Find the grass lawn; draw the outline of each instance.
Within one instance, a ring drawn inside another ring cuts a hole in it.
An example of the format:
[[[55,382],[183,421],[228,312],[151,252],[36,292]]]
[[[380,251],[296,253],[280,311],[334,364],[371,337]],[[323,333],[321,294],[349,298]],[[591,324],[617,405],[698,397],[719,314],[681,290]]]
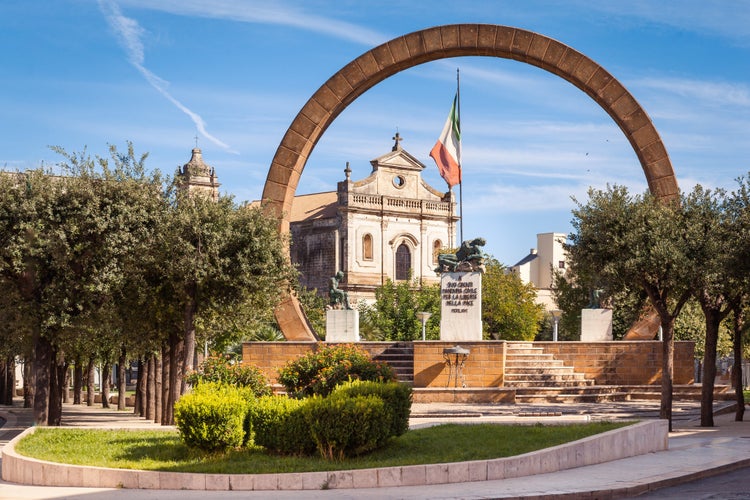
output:
[[[367,455],[332,463],[317,457],[291,457],[272,455],[258,447],[233,451],[221,454],[207,454],[185,447],[176,431],[142,430],[103,430],[59,428],[40,428],[19,442],[15,449],[21,454],[39,459],[70,464],[132,469],[208,473],[266,473],[324,471],[489,459],[516,455],[561,444],[628,425],[622,422],[598,422],[561,426],[512,426],[488,424],[459,425],[449,424],[409,431],[405,435],[391,440],[385,447]]]

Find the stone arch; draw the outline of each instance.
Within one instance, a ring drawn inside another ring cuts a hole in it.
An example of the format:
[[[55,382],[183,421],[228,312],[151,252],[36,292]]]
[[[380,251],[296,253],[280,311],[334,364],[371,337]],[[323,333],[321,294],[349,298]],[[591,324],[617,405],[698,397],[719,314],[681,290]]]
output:
[[[342,111],[367,90],[396,73],[429,61],[460,56],[486,56],[517,60],[546,70],[570,82],[588,95],[606,111],[623,132],[633,148],[644,171],[650,191],[660,198],[670,199],[678,196],[678,186],[666,148],[648,115],[624,86],[602,67],[578,51],[544,35],[514,27],[482,24],[458,24],[434,27],[397,37],[363,54],[346,65],[319,88],[298,113],[281,141],[270,166],[262,197],[265,207],[280,218],[280,231],[288,232],[291,209],[298,182],[308,158],[323,133]],[[290,296],[277,309],[276,316],[283,331],[288,340],[311,340],[315,339],[296,300]]]

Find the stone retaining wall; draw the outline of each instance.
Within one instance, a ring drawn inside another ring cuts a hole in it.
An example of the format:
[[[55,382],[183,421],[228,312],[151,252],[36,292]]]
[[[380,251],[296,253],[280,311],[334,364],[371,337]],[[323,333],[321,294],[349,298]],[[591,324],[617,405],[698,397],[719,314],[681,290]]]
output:
[[[568,366],[572,366],[576,372],[583,373],[587,379],[595,380],[596,385],[661,385],[662,351],[663,343],[659,341],[612,341],[583,343],[579,342],[534,342],[535,346],[543,347],[546,352],[563,361]],[[694,355],[695,343],[691,341],[675,341],[673,384],[678,385],[694,384]]]
[[[35,427],[29,428],[10,442],[2,451],[2,479],[9,482],[40,486],[54,486],[143,489],[176,489],[217,491],[234,490],[316,490],[330,488],[363,488],[428,485],[504,479],[546,473],[616,460],[638,455],[666,450],[668,446],[668,422],[664,420],[651,420],[562,445],[513,457],[486,460],[340,471],[272,474],[209,474],[145,471],[69,465],[43,461],[21,456],[15,450],[16,443],[25,436],[35,431]]]
[[[533,342],[535,346],[543,347],[546,352],[561,360],[599,385],[659,385],[661,381],[661,363],[662,341],[614,341],[610,342]],[[500,341],[459,342],[459,344],[471,351],[463,370],[467,387],[503,387],[506,341]],[[243,363],[257,365],[275,384],[279,368],[288,361],[328,345],[324,342],[248,342],[243,344]],[[414,341],[414,388],[444,388],[448,380],[448,372],[442,352],[445,347],[452,347],[455,342],[427,341]],[[674,385],[692,384],[694,380],[694,342],[675,342]],[[390,342],[358,342],[357,345],[374,356],[396,343]]]

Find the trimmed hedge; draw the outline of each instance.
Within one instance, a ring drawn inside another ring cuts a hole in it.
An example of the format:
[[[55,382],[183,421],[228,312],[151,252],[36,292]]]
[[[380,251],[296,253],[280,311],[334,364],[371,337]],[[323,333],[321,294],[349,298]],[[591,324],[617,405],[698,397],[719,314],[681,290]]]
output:
[[[366,381],[351,381],[338,386],[331,395],[345,395],[350,397],[374,395],[380,397],[386,404],[390,413],[391,421],[389,436],[397,437],[408,431],[409,427],[409,422],[412,400],[412,388],[406,384],[397,382],[381,383]]]
[[[308,455],[314,453],[316,446],[305,419],[304,410],[307,400],[294,399],[283,396],[265,396],[255,400],[254,404],[249,408],[245,422],[245,428],[247,432],[253,432],[255,444],[262,446],[273,452],[290,455]]]
[[[238,447],[246,443],[246,434],[243,424],[250,403],[247,398],[247,394],[229,386],[211,383],[200,384],[193,392],[183,395],[174,406],[174,415],[175,423],[184,442],[189,446],[211,452],[222,451]]]
[[[396,380],[395,374],[390,366],[385,363],[373,361],[367,352],[358,347],[350,345],[336,345],[323,348],[315,352],[311,352],[289,362],[279,370],[278,380],[285,388],[288,394],[292,397],[301,398],[316,395],[326,396],[332,392],[338,384],[351,380],[365,380],[379,382],[388,382]]]
[[[340,385],[329,396],[315,396],[304,399],[296,399],[285,396],[264,396],[256,398],[251,388],[241,388],[209,382],[198,384],[191,393],[184,395],[175,406],[175,420],[183,441],[189,446],[211,452],[255,444],[264,447],[270,452],[288,455],[311,455],[318,451],[323,458],[337,460],[366,453],[382,446],[393,436],[399,436],[407,431],[412,392],[410,386],[396,382],[351,381]]]
[[[311,434],[321,456],[330,460],[339,460],[374,450],[383,444],[389,436],[391,419],[386,403],[380,397],[373,395],[349,397],[345,392],[325,397],[316,396],[308,399],[303,411]]]

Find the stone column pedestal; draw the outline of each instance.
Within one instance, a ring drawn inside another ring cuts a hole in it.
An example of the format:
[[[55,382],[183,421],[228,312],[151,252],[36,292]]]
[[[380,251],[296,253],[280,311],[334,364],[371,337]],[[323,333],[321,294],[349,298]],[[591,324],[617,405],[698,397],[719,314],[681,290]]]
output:
[[[356,342],[360,341],[359,330],[359,310],[330,309],[326,311],[326,342]]]
[[[613,341],[612,326],[612,309],[582,309],[581,322],[581,341],[586,342],[609,341]]]

